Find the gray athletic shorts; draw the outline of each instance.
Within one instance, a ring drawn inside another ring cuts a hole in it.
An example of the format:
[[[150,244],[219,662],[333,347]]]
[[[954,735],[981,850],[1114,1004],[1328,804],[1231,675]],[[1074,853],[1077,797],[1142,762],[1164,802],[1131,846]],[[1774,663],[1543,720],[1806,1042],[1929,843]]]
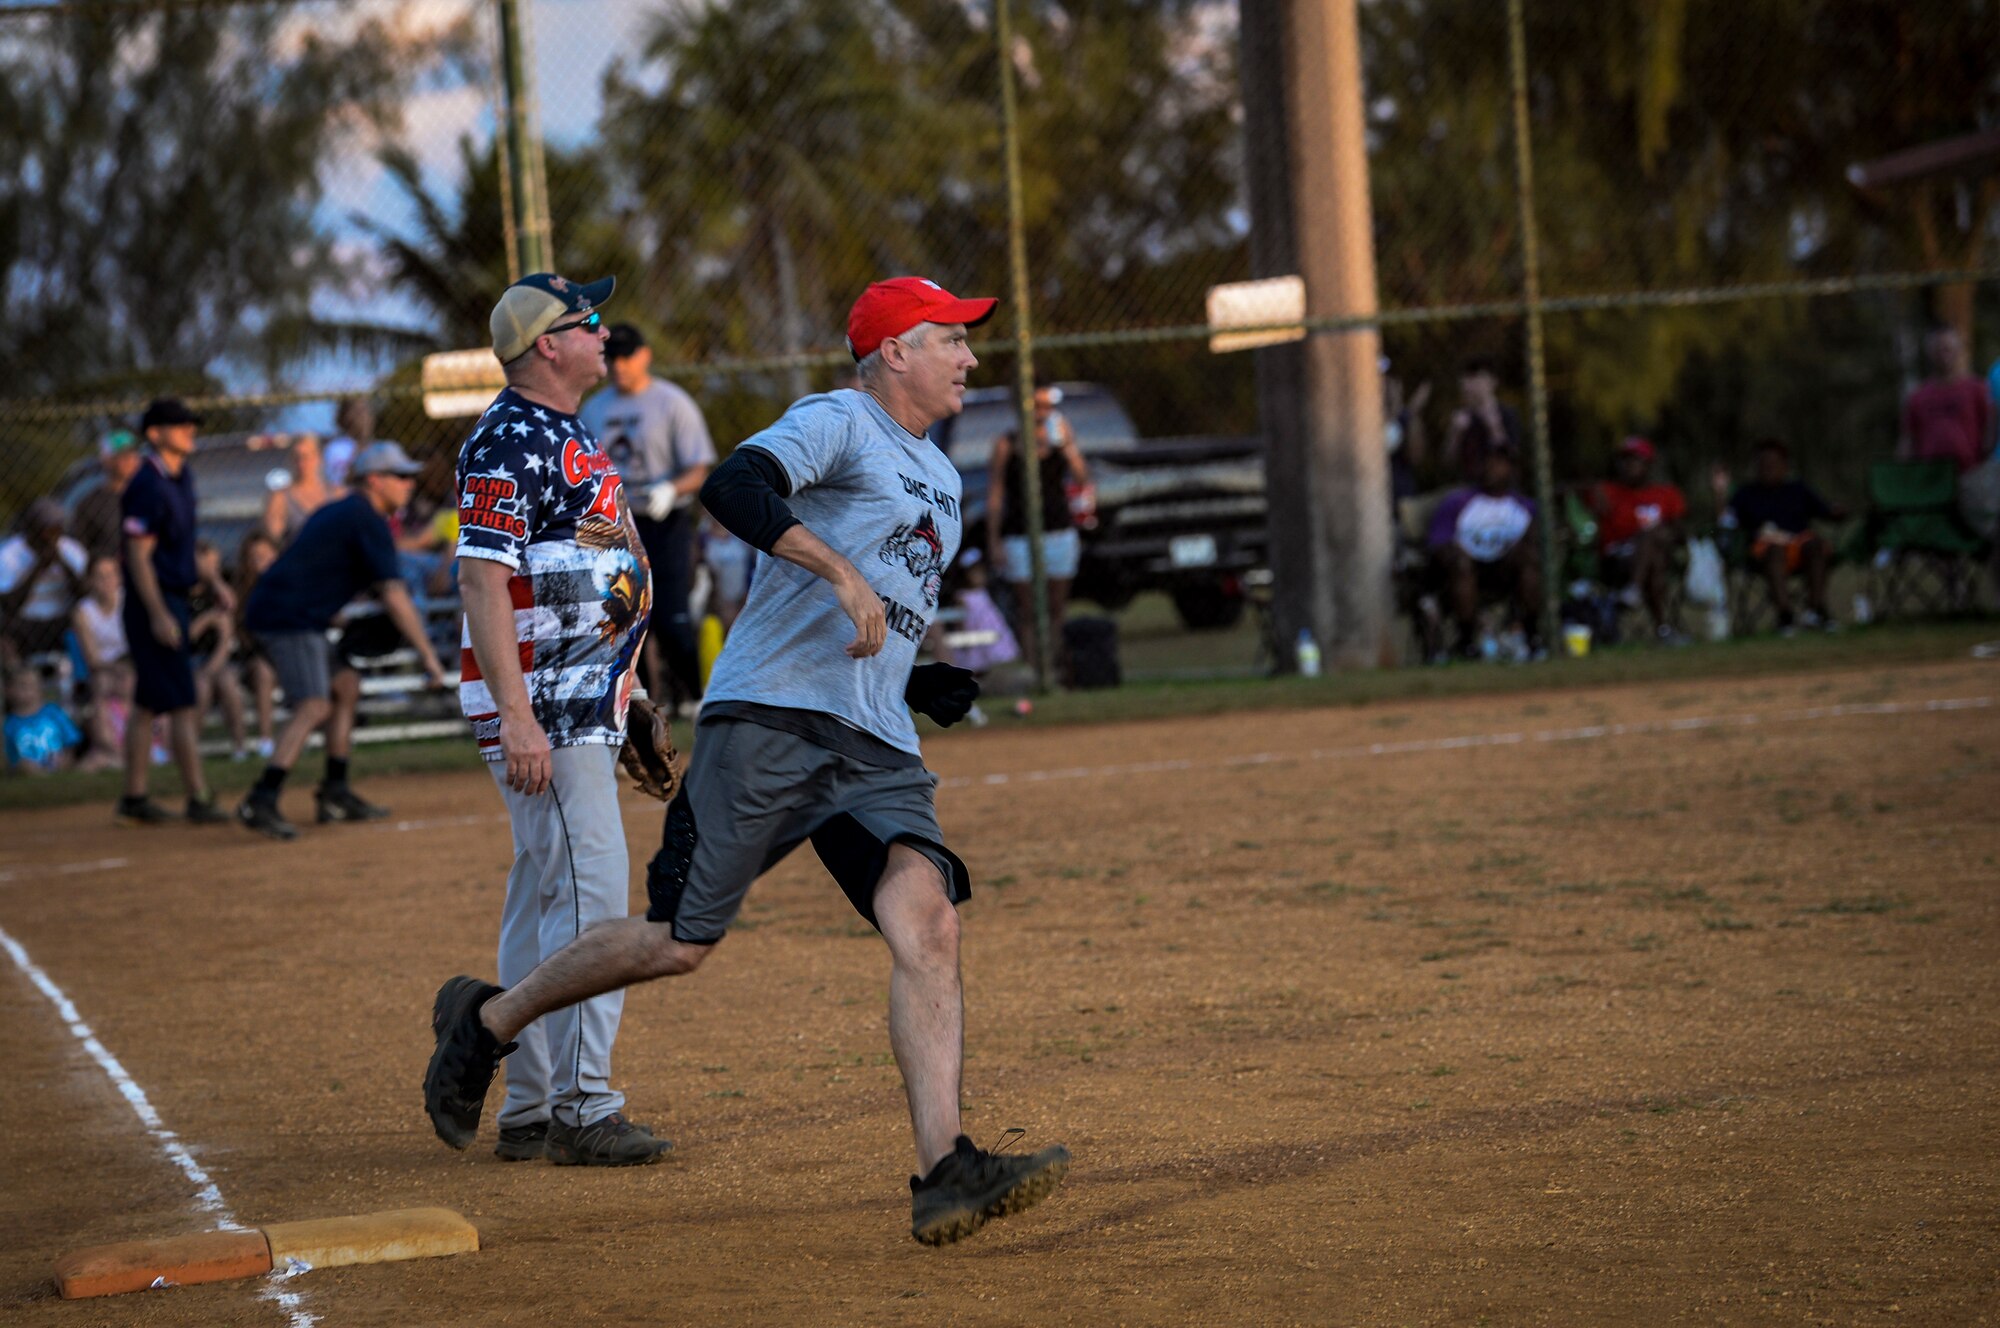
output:
[[[674,937],[683,943],[712,944],[722,939],[753,882],[807,839],[862,918],[877,926],[872,899],[892,845],[903,842],[937,865],[947,895],[955,906],[971,896],[969,875],[963,863],[944,846],[933,806],[937,778],[924,768],[891,769],[859,762],[794,735],[740,719],[715,719],[700,726],[683,788],[667,811],[662,847],[648,868],[649,921],[671,923]]]
[[[328,697],[330,690],[330,676],[335,667],[334,650],[324,631],[263,632],[257,635],[258,646],[272,666],[287,703],[294,706],[305,700]]]

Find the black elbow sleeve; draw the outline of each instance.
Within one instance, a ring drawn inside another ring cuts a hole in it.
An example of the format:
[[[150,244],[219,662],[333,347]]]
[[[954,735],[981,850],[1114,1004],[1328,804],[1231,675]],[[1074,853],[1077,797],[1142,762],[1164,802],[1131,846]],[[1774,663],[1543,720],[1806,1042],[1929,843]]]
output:
[[[790,491],[789,478],[778,460],[759,448],[740,446],[709,474],[700,491],[701,502],[721,526],[766,554],[787,530],[800,523],[784,501]]]

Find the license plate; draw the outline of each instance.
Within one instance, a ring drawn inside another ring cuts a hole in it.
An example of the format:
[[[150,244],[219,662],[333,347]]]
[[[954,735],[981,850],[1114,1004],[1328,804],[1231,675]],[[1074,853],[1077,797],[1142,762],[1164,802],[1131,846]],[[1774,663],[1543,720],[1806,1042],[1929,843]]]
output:
[[[1217,562],[1217,546],[1214,536],[1207,534],[1173,536],[1169,542],[1169,557],[1172,567],[1179,569],[1209,566]]]

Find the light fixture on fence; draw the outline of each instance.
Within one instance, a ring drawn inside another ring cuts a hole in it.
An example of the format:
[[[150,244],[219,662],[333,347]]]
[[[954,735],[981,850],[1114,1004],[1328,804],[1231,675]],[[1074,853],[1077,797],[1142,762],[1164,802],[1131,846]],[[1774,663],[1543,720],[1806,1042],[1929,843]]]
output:
[[[489,347],[431,354],[424,358],[421,369],[422,402],[426,417],[433,419],[450,419],[480,415],[507,384],[502,368]]]
[[[1210,350],[1215,353],[1243,350],[1303,339],[1306,301],[1303,277],[1296,275],[1222,284],[1209,288],[1206,301],[1207,321],[1211,329]],[[1237,331],[1231,329],[1261,329],[1254,331]]]

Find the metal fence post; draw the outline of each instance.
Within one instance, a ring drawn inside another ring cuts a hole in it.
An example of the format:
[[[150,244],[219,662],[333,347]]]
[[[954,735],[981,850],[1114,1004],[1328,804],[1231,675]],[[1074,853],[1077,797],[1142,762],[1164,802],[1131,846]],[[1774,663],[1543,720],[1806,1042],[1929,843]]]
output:
[[[552,270],[552,231],[549,213],[545,158],[540,134],[538,105],[535,97],[530,36],[521,12],[519,0],[497,0],[505,108],[506,163],[516,250],[512,256],[522,274]]]
[[[1030,556],[1036,648],[1033,662],[1037,691],[1048,691],[1054,669],[1045,560],[1042,547],[1044,521],[1037,463],[1039,446],[1034,417],[1035,382],[1019,153],[1019,127],[1013,60],[1011,0],[995,0],[997,50],[1000,72],[1009,228],[1011,302],[1015,325],[1017,408],[1017,439],[1015,451],[1023,468],[1023,513]],[[1006,484],[1006,476],[989,473],[989,503],[994,486]]]
[[[1556,640],[1560,632],[1561,569],[1556,560],[1556,524],[1558,516],[1548,435],[1542,303],[1529,125],[1523,8],[1522,0],[1509,0],[1508,17],[1518,201],[1523,257],[1523,297],[1527,327],[1526,358],[1529,382],[1530,422],[1534,496],[1538,505],[1543,597],[1541,626],[1544,644]]]

